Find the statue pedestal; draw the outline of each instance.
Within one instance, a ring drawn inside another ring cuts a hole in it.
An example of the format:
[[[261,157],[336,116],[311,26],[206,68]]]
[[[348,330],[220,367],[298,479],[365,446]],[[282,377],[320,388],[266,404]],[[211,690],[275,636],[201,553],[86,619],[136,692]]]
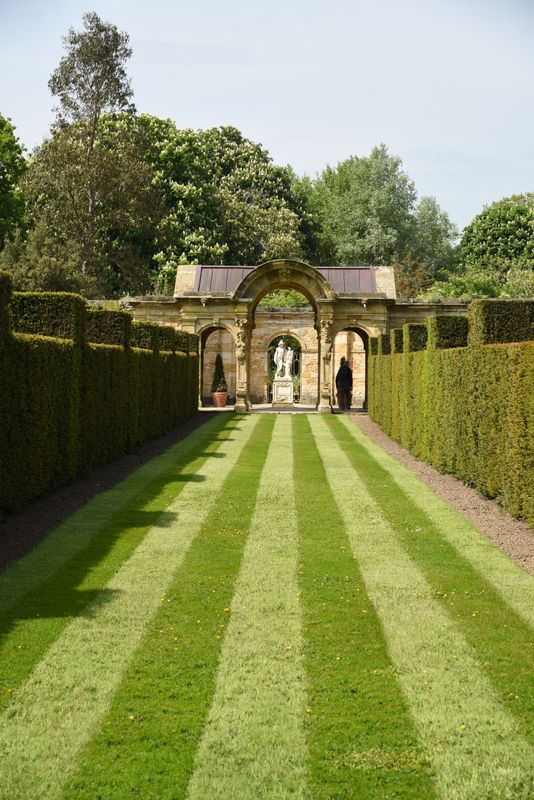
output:
[[[272,407],[293,405],[293,382],[291,378],[284,378],[280,377],[278,378],[274,378],[272,386]]]

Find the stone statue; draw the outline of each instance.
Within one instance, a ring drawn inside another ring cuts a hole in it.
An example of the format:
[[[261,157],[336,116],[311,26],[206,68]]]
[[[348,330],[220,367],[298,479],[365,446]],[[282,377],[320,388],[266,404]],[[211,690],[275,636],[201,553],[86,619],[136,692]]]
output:
[[[291,370],[293,362],[294,356],[294,352],[291,347],[288,347],[285,356],[283,364],[285,371],[284,378],[291,378]]]
[[[280,340],[274,354],[274,361],[276,368],[275,377],[281,377],[284,368],[285,360],[285,345],[283,340]]]

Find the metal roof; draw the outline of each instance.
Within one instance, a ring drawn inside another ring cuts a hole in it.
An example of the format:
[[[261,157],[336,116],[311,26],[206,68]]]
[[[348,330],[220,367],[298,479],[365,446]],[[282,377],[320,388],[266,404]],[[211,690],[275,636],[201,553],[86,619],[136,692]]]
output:
[[[193,293],[206,294],[230,294],[234,292],[244,277],[256,268],[251,266],[216,266],[198,265],[196,271]],[[372,294],[377,293],[375,270],[377,268],[367,266],[357,267],[351,266],[349,267],[321,267],[315,268],[330,284],[336,294]]]

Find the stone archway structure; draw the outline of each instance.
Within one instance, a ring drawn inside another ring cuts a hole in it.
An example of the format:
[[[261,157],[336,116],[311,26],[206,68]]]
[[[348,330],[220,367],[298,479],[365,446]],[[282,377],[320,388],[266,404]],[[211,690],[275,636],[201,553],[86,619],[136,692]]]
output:
[[[230,387],[236,398],[235,411],[246,412],[261,394],[254,385],[260,356],[265,364],[264,353],[256,353],[254,333],[262,329],[268,336],[269,328],[293,335],[302,342],[302,328],[307,326],[306,348],[310,358],[315,358],[316,388],[313,404],[322,412],[330,412],[332,408],[334,366],[332,362],[332,349],[334,338],[340,331],[352,329],[361,332],[364,338],[378,335],[409,321],[417,321],[436,313],[466,313],[464,304],[452,304],[447,307],[430,304],[397,303],[393,268],[389,267],[313,267],[299,260],[271,260],[257,266],[182,266],[178,268],[173,298],[129,298],[123,301],[137,319],[149,320],[201,335],[205,331],[219,328],[230,332],[235,350],[235,387]],[[288,309],[266,312],[257,305],[265,295],[277,289],[295,289],[309,300],[312,311]]]

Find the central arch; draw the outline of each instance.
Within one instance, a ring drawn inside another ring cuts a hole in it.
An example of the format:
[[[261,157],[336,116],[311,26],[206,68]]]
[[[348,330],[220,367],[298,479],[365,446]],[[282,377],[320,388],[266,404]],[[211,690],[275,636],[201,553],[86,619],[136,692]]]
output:
[[[251,303],[251,316],[253,316],[257,305],[265,295],[278,289],[294,289],[302,293],[309,301],[316,312],[321,301],[331,302],[335,301],[335,293],[326,278],[317,270],[302,262],[294,260],[274,260],[265,262],[252,271],[243,278],[233,293],[233,300],[243,302],[247,301]]]
[[[233,293],[232,298],[236,304],[246,304],[249,335],[251,337],[256,325],[256,315],[258,304],[267,294],[280,289],[292,289],[302,294],[310,302],[312,319],[310,333],[313,339],[308,348],[310,357],[315,357],[315,367],[311,370],[317,377],[313,394],[309,391],[307,398],[308,402],[317,407],[330,404],[329,389],[322,393],[321,387],[328,382],[330,371],[330,341],[328,331],[331,324],[332,308],[336,298],[335,292],[327,279],[318,270],[298,260],[279,259],[263,263],[243,277]],[[256,402],[257,392],[250,386],[257,383],[257,363],[250,364],[250,347],[251,339],[249,339],[249,360],[246,366],[247,405]],[[299,339],[299,331],[285,326],[287,334]]]

